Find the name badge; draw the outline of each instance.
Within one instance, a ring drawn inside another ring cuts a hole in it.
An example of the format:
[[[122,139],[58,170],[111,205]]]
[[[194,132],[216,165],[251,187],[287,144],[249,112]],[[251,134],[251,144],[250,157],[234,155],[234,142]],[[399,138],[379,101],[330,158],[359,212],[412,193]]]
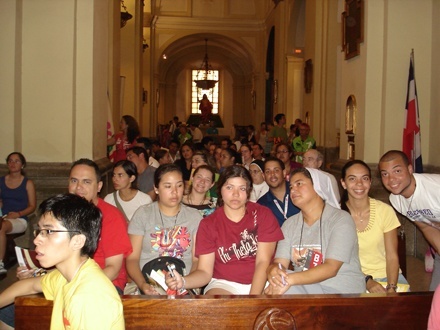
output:
[[[315,267],[323,263],[323,255],[319,252],[315,251],[311,249],[307,249],[307,251],[305,257],[305,264],[303,270],[307,270]]]

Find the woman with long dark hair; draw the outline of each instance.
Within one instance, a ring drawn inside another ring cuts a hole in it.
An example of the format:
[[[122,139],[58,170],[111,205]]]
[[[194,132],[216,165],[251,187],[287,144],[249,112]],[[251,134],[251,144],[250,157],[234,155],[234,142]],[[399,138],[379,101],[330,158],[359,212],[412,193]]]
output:
[[[13,152],[7,156],[6,161],[9,173],[7,175],[0,178],[0,203],[2,214],[0,221],[0,275],[8,272],[4,267],[3,261],[6,251],[7,234],[21,233],[26,231],[28,223],[27,216],[34,212],[36,205],[36,195],[34,182],[26,177],[23,170],[26,165],[26,158],[19,152]]]
[[[197,233],[197,240],[195,254],[199,259],[197,269],[187,276],[182,277],[175,272],[175,277],[166,276],[166,282],[169,288],[178,290],[182,288],[198,288],[207,285],[204,291],[205,294],[262,294],[266,281],[266,268],[270,264],[277,242],[283,237],[277,221],[269,209],[256,203],[249,202],[249,197],[253,186],[249,172],[241,165],[233,165],[226,168],[220,176],[218,183],[219,197],[219,208],[212,214],[202,220]]]
[[[224,171],[227,167],[238,164],[242,165],[242,158],[240,154],[235,150],[231,148],[225,148],[227,149],[222,149],[221,153],[220,160],[221,167],[220,172]]]
[[[285,179],[287,181],[289,181],[291,171],[302,167],[302,164],[296,162],[292,160],[293,152],[292,146],[284,142],[280,142],[282,143],[278,143],[275,147],[275,152],[276,158],[280,159],[284,164],[285,168],[285,174],[286,172]]]
[[[123,160],[116,163],[113,168],[112,180],[115,190],[115,192],[109,194],[103,199],[108,203],[118,208],[123,214],[128,222],[130,221],[134,213],[140,206],[152,203],[151,197],[147,194],[140,191],[137,186],[137,177],[138,175],[136,165],[132,162],[127,160]]]
[[[217,201],[217,197],[208,196],[208,193],[215,183],[215,177],[216,173],[211,166],[204,164],[197,167],[194,171],[192,178],[192,183],[190,187],[189,193],[183,197],[183,204],[196,209],[205,217],[210,214],[214,212],[216,207]]]
[[[135,118],[129,115],[124,115],[121,119],[119,125],[120,132],[116,134],[106,142],[108,146],[115,146],[115,150],[110,155],[110,159],[115,163],[121,160],[126,159],[126,150],[132,147],[136,144],[136,140],[140,135],[140,131],[139,126]]]
[[[151,204],[142,206],[137,210],[129,224],[128,232],[133,248],[132,254],[127,257],[126,265],[129,276],[136,284],[143,294],[157,294],[154,288],[146,282],[145,276],[141,271],[144,265],[155,258],[169,256],[181,259],[185,264],[187,272],[197,267],[197,260],[194,256],[195,237],[199,223],[202,217],[198,211],[182,204],[184,182],[181,169],[176,164],[166,164],[160,166],[154,173],[154,190],[157,195],[157,201]]]
[[[371,171],[368,165],[359,159],[347,162],[342,169],[341,182],[344,191],[340,207],[350,213],[356,228],[359,244],[359,254],[362,270],[365,276],[367,290],[374,293],[389,292],[396,292],[399,284],[407,290],[407,282],[401,273],[399,268],[397,228],[400,227],[400,223],[392,207],[378,200],[369,197],[369,191],[371,187]]]

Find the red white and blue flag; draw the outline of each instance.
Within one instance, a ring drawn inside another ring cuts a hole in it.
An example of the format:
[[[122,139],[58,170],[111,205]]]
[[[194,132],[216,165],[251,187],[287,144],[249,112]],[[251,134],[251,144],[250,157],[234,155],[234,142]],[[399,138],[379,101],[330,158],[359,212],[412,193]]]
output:
[[[414,57],[412,52],[411,54],[408,81],[406,105],[406,125],[403,131],[403,151],[407,156],[413,166],[414,172],[419,173],[423,172],[421,149],[421,142],[420,127],[419,112],[416,86],[414,68]]]

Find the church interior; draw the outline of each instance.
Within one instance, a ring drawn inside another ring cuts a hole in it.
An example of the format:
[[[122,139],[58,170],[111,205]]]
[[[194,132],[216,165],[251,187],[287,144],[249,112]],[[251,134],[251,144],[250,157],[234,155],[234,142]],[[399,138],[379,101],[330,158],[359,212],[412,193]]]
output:
[[[193,107],[203,89],[194,88],[194,72],[205,72],[204,57],[209,59],[209,70],[215,70],[215,96],[215,113],[221,120],[220,135],[235,136],[234,125],[258,125],[280,113],[285,114],[287,128],[298,118],[308,123],[318,148],[325,155],[325,168],[337,176],[347,159],[363,159],[376,174],[373,180],[375,197],[386,201],[388,196],[381,184],[376,169],[380,156],[389,149],[402,149],[402,134],[406,117],[406,103],[410,55],[414,54],[421,133],[421,148],[425,172],[440,173],[440,156],[435,141],[440,141],[440,113],[437,107],[440,102],[440,56],[440,20],[440,2],[436,0],[115,0],[21,0],[0,2],[2,59],[0,67],[0,116],[2,120],[0,158],[4,159],[12,151],[21,151],[29,161],[25,172],[36,184],[38,203],[55,193],[64,192],[71,162],[81,158],[91,158],[106,172],[103,192],[105,196],[111,183],[107,146],[108,122],[116,129],[122,115],[130,115],[137,119],[143,136],[154,138],[158,136],[158,127],[167,123],[175,116],[186,123],[199,109]],[[421,259],[426,251],[426,242],[413,225],[400,218],[405,227],[407,255]],[[1,164],[0,175],[6,174],[7,166]]]

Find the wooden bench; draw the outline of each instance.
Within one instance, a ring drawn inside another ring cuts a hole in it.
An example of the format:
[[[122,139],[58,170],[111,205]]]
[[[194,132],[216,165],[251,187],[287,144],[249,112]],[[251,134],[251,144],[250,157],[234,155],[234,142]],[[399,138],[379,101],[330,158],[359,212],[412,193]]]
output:
[[[163,296],[122,296],[123,301],[126,329],[177,329],[182,328],[205,329],[394,329],[426,329],[433,292],[412,292],[408,293],[384,294],[328,295],[264,296],[189,296],[170,298]],[[16,330],[49,329],[52,306],[52,302],[44,299],[42,295],[18,297],[15,301]],[[272,327],[263,327],[272,322]]]

